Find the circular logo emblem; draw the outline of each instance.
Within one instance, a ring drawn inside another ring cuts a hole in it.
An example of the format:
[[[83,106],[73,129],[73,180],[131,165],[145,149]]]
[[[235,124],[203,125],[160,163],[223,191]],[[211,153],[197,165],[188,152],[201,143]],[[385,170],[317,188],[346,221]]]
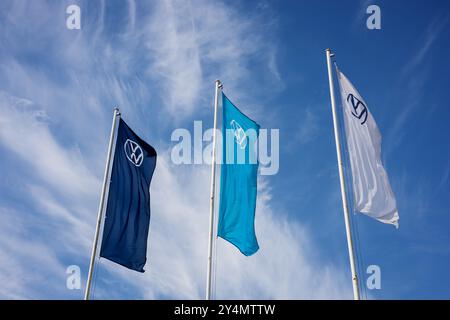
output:
[[[349,94],[347,97],[347,103],[348,101],[353,109],[352,112],[351,110],[352,115],[361,121],[361,125],[362,125],[367,121],[368,113],[366,105],[359,99],[354,96],[353,94]]]
[[[245,149],[245,148],[247,145],[247,136],[245,132],[239,123],[234,120],[231,120],[230,124],[232,129],[234,133],[236,143],[240,146],[241,149]]]
[[[144,157],[143,151],[139,145],[135,142],[129,139],[127,139],[124,145],[124,149],[127,159],[134,165],[138,167],[142,164]]]

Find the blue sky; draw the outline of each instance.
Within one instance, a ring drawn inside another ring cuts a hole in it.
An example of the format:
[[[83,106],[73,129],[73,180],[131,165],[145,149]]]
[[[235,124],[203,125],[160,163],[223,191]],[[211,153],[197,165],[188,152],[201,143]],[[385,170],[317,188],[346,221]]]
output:
[[[291,299],[352,298],[351,283],[339,186],[324,49],[333,48],[338,65],[363,96],[383,135],[383,160],[396,196],[400,218],[400,230],[360,215],[352,216],[363,284],[367,265],[380,265],[382,274],[381,290],[366,290],[369,299],[448,299],[450,256],[449,211],[450,150],[448,146],[450,115],[448,110],[450,66],[448,62],[450,25],[449,6],[445,1],[239,1],[25,1],[13,0],[0,3],[0,113],[0,299],[82,299],[88,266],[113,107],[119,104],[125,121],[159,152],[158,162],[151,188],[152,212],[146,273],[138,274],[102,259],[97,266],[93,297],[97,299],[203,299],[206,273],[210,166],[204,165],[174,165],[171,161],[171,134],[177,127],[193,131],[194,120],[202,120],[204,129],[212,127],[214,79],[221,79],[228,97],[263,128],[280,129],[280,169],[277,175],[260,177],[256,223],[260,252],[247,258],[219,238],[217,250],[216,298],[286,298]],[[381,6],[382,30],[367,30],[365,10],[371,3]],[[82,30],[66,29],[66,6],[77,3],[82,11]],[[82,274],[82,290],[66,289],[66,267],[79,264]]]

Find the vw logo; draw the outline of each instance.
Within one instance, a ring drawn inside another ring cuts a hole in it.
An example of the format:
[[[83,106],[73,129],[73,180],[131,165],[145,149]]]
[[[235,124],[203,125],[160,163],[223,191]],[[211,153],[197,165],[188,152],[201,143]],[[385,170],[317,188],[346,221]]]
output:
[[[362,125],[366,122],[368,115],[367,108],[363,102],[357,98],[352,94],[347,95],[347,102],[351,103],[353,109],[351,113],[357,118],[362,121],[361,124]]]
[[[245,148],[247,144],[247,136],[245,132],[241,126],[234,120],[233,119],[230,123],[232,130],[233,130],[236,143],[240,146],[241,149],[245,149]]]
[[[131,163],[137,167],[141,166],[142,162],[143,162],[144,156],[143,152],[140,146],[135,142],[129,139],[127,139],[124,145],[124,150],[127,158]]]

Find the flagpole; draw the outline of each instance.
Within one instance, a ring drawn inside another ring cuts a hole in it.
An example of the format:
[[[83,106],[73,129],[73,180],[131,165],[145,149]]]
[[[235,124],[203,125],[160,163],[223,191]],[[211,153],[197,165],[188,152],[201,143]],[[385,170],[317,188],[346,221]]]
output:
[[[217,117],[219,98],[219,90],[223,88],[220,80],[215,80],[215,90],[214,113],[214,122],[213,139],[212,158],[211,179],[210,202],[210,209],[209,232],[208,257],[207,266],[207,272],[206,295],[206,300],[210,300],[212,295],[212,258],[213,254],[214,228],[214,212],[215,190],[215,172],[216,144]]]
[[[326,49],[326,53],[327,63],[329,82],[331,102],[336,148],[339,172],[342,202],[343,203],[344,217],[350,263],[352,278],[354,300],[359,300],[360,296],[355,260],[350,224],[349,212],[346,194],[346,189],[343,168],[342,153],[341,149],[340,136],[338,128],[338,118],[336,110],[334,89],[331,58],[334,56],[330,49]]]
[[[115,138],[116,126],[116,122],[119,117],[120,119],[120,112],[118,106],[114,110],[112,125],[108,149],[107,158],[104,174],[104,176],[99,206],[98,211],[98,215],[95,232],[94,240],[90,262],[88,276],[86,286],[84,299],[89,301],[90,297],[90,292],[95,259],[96,256],[100,230],[104,208],[104,205],[106,201],[106,192],[108,188],[110,182],[108,178],[110,170],[113,142]]]

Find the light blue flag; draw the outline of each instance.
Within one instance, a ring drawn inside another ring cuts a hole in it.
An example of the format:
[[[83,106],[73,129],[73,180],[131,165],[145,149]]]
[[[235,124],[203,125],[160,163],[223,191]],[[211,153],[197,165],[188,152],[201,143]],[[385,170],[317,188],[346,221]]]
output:
[[[223,126],[222,130],[223,140],[223,145],[220,188],[220,198],[218,232],[218,236],[228,241],[237,247],[244,255],[249,256],[255,253],[259,248],[255,233],[255,228],[254,224],[257,192],[257,173],[258,169],[257,148],[257,142],[260,126],[241,112],[226,96],[222,93],[223,117]]]

